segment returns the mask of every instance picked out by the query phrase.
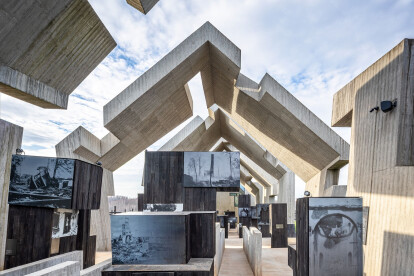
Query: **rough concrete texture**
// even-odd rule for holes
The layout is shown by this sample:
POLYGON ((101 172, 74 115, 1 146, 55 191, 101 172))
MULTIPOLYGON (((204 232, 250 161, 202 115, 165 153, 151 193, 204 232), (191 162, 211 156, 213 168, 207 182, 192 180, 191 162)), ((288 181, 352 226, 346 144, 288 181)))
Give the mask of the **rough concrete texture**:
POLYGON ((6 244, 7 233, 8 211, 8 198, 10 174, 11 164, 11 160, 12 154, 15 154, 17 148, 21 148, 23 132, 23 128, 21 127, 0 119, 0 271, 4 269, 5 248, 6 244))
MULTIPOLYGON (((33 273, 67 262, 73 262, 78 264, 80 269, 83 264, 83 251, 75 251, 52 257, 48 258, 38 261, 6 270, 0 272, 0 276, 20 276, 27 275, 33 273)), ((58 273, 54 274, 49 275, 61 275, 58 273)), ((74 275, 80 275, 79 274, 72 274, 74 275)), ((67 275, 72 275, 71 273, 67 275)))
POLYGON ((250 229, 243 225, 243 249, 246 255, 253 272, 254 276, 262 276, 262 233, 258 229, 254 227, 250 227, 250 229))
POLYGON ((73 91, 112 50, 117 45, 87 0, 74 0, 50 1, 46 0, 34 1, 16 0, 14 1, 2 1, 0 8, 2 27, 0 31, 0 91, 11 96, 44 108, 50 108, 67 109, 68 97, 73 91))
POLYGON ((159 0, 126 0, 128 4, 140 11, 141 13, 146 14, 157 4, 159 0))
POLYGON ((106 260, 88 268, 80 271, 80 275, 83 276, 100 276, 102 275, 102 271, 108 268, 112 265, 112 259, 107 259, 109 260, 106 260))
POLYGON ((80 264, 79 262, 71 261, 67 261, 60 264, 55 265, 51 267, 35 272, 26 275, 29 276, 54 276, 58 275, 63 276, 67 276, 80 275, 80 264))
POLYGON ((216 223, 215 225, 216 237, 216 253, 214 259, 214 275, 218 275, 221 265, 225 248, 225 232, 224 228, 220 228, 220 223, 216 223))
POLYGON ((405 39, 334 95, 332 124, 340 126, 351 126, 351 144, 347 191, 347 196, 358 196, 363 198, 363 205, 369 208, 366 245, 363 245, 364 251, 364 275, 412 275, 414 268, 413 256, 414 240, 414 191, 413 187, 414 179, 414 119, 413 105, 414 93, 414 39, 405 39), (386 113, 379 111, 369 112, 373 107, 380 106, 381 101, 398 99, 397 106, 391 111, 386 113))
MULTIPOLYGON (((240 74, 240 50, 213 26, 208 21, 111 101, 104 108, 104 126, 127 147, 143 145, 147 135, 154 135, 149 130, 143 138, 140 130, 134 131, 142 128, 141 118, 153 117, 152 119, 175 127, 179 122, 171 122, 179 117, 188 118, 188 110, 184 108, 176 110, 177 103, 186 98, 186 93, 183 88, 191 78, 200 72, 208 108, 216 104, 253 138, 306 182, 318 175, 325 169, 338 169, 348 162, 349 145, 277 82, 267 74, 262 79, 259 84, 240 74), (176 112, 176 118, 164 116, 165 112, 176 112), (155 108, 157 113, 150 115, 155 108), (177 100, 170 97, 174 94, 177 100)), ((214 128, 206 124, 205 129, 214 136, 214 128)), ((201 146, 208 148, 209 141, 205 140, 201 146)), ((234 146, 243 149, 234 141, 234 146)), ((160 122, 160 129, 164 128, 160 122)), ((157 139, 161 137, 159 132, 157 139)))

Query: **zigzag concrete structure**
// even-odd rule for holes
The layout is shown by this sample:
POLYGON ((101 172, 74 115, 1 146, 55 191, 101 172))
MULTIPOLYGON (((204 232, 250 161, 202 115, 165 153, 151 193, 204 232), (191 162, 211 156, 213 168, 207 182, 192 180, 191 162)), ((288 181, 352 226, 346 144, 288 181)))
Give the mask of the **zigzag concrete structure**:
MULTIPOLYGON (((184 88, 189 80, 200 72, 208 108, 216 104, 257 141, 306 182, 316 195, 323 195, 330 186, 337 184, 339 174, 336 172, 348 162, 349 145, 285 89, 266 73, 259 84, 240 74, 240 65, 241 51, 212 25, 208 21, 117 96, 104 107, 104 125, 130 152, 136 149, 143 149, 151 144, 145 142, 147 135, 142 134, 144 129, 151 138, 155 133, 161 138, 167 128, 172 129, 191 115, 188 91, 184 88), (151 125, 144 124, 150 117, 151 125)), ((124 152, 117 151, 118 155, 124 155, 124 152)))
POLYGON ((4 93, 40 107, 55 109, 66 109, 69 95, 117 45, 87 0, 37 1, 15 0, 13 1, 2 1, 0 8, 1 19, 0 40, 0 92, 4 93))
MULTIPOLYGON (((259 84, 240 74, 241 50, 212 25, 208 21, 103 107, 104 125, 110 132, 101 140, 84 129, 80 128, 63 140, 67 148, 58 152, 71 152, 90 162, 100 161, 110 174, 186 120, 192 116, 193 103, 187 83, 197 74, 201 75, 207 105, 210 109, 210 116, 205 122, 197 116, 180 133, 184 139, 171 140, 159 150, 192 150, 209 151, 221 137, 228 140, 266 172, 279 180, 286 172, 286 167, 281 165, 279 160, 293 171, 289 177, 294 177, 294 173, 303 179, 314 195, 329 195, 332 186, 338 183, 339 169, 348 162, 349 145, 285 89, 267 74, 263 78, 259 84), (249 144, 248 140, 253 140, 258 142, 249 144)), ((107 241, 100 244, 105 248, 111 243, 105 236, 97 239, 107 241)), ((108 181, 108 196, 113 190, 113 181, 108 181)), ((105 217, 108 210, 102 208, 101 213, 105 217)))
POLYGON ((146 14, 157 4, 159 0, 126 0, 127 3, 141 12, 141 13, 146 14))

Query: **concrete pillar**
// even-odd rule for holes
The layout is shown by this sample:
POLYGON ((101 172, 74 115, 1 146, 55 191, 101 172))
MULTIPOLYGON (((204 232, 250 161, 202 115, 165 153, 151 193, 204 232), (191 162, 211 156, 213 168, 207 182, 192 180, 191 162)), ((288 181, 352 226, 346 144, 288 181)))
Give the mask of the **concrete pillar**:
POLYGON ((277 203, 286 203, 287 205, 287 222, 288 224, 292 224, 294 222, 295 218, 295 205, 296 207, 295 198, 295 175, 292 171, 288 170, 279 181, 279 191, 277 201, 277 203))
POLYGON ((7 232, 8 210, 8 196, 10 175, 11 163, 11 156, 16 152, 16 148, 21 148, 23 132, 23 128, 8 122, 0 119, 0 270, 4 270, 5 247, 7 232))

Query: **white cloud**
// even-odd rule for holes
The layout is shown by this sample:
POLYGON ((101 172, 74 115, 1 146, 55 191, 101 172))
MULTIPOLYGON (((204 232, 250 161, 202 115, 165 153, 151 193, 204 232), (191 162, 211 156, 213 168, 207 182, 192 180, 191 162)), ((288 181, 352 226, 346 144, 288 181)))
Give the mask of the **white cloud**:
MULTIPOLYGON (((265 1, 232 0, 214 1, 197 0, 177 1, 162 0, 145 16, 123 1, 103 0, 90 0, 91 4, 118 44, 117 48, 100 64, 70 96, 68 111, 44 110, 2 94, 1 118, 25 127, 23 144, 27 154, 54 155, 54 146, 78 126, 82 125, 100 138, 108 132, 103 126, 102 107, 110 100, 205 22, 209 21, 242 50, 242 72, 258 82, 267 71, 326 123, 330 124, 332 101, 332 95, 405 37, 414 37, 412 10, 414 6, 413 1, 358 1, 354 0, 330 1, 269 0, 265 1)), ((115 188, 117 194, 130 196, 135 194, 141 182, 143 159, 142 153, 115 172, 115 188)), ((205 103, 200 98, 203 89, 196 78, 190 85, 193 96, 195 113, 206 117, 205 103)), ((155 151, 186 123, 182 125, 149 148, 155 151)), ((334 128, 349 142, 350 129, 334 128)))

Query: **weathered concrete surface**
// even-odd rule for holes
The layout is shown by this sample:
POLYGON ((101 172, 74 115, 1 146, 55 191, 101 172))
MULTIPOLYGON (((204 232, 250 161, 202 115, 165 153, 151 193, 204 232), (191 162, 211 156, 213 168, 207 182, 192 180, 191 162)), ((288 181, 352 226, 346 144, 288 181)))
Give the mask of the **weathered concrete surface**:
POLYGON ((216 250, 216 254, 214 258, 214 275, 218 275, 221 265, 225 248, 225 232, 224 228, 220 228, 220 223, 216 223, 215 225, 216 237, 216 241, 215 245, 216 250))
MULTIPOLYGON (((56 265, 67 262, 73 262, 78 263, 79 267, 82 267, 83 263, 83 251, 74 251, 71 252, 52 257, 13 268, 2 271, 0 271, 0 276, 21 276, 26 275, 37 272, 56 265)), ((56 273, 51 275, 61 275, 56 273)), ((74 275, 80 275, 79 274, 73 274, 74 275)))
POLYGON ((4 269, 5 248, 6 242, 7 233, 8 211, 8 198, 9 186, 11 163, 12 154, 15 154, 17 148, 21 148, 23 132, 23 128, 21 127, 0 119, 0 271, 4 269))
POLYGON ((34 1, 16 0, 14 1, 2 1, 0 8, 1 17, 0 44, 0 88, 1 92, 38 106, 45 108, 67 109, 68 97, 73 91, 112 50, 117 45, 87 0, 73 0, 51 1, 46 0, 34 1))
POLYGON ((347 196, 359 196, 363 198, 363 204, 369 208, 367 242, 364 246, 364 274, 369 275, 411 275, 414 270, 413 256, 414 240, 414 191, 413 187, 414 179, 413 145, 414 141, 413 133, 414 65, 414 39, 405 39, 362 73, 342 89, 335 94, 334 99, 332 125, 351 125, 351 144, 347 191, 347 196), (390 112, 369 112, 374 106, 379 106, 381 101, 398 99, 397 106, 390 112))
POLYGON ((246 255, 253 272, 254 276, 262 276, 262 233, 258 229, 254 227, 250 227, 250 229, 243 225, 243 249, 246 255))
POLYGON ((229 237, 226 241, 225 249, 223 257, 223 260, 219 275, 222 276, 232 276, 236 275, 241 276, 252 276, 253 273, 246 256, 243 250, 243 239, 238 238, 237 229, 229 229, 229 237))
POLYGON ((80 264, 79 262, 71 261, 67 261, 65 262, 64 262, 42 270, 28 274, 26 275, 29 276, 57 276, 55 275, 67 276, 80 275, 80 264))
MULTIPOLYGON (((169 96, 176 93, 178 98, 184 98, 184 92, 177 92, 184 87, 190 79, 200 72, 208 108, 216 104, 239 126, 271 154, 276 157, 306 182, 317 176, 324 169, 338 169, 348 162, 349 145, 277 82, 267 74, 262 79, 259 84, 240 74, 240 50, 215 28, 208 21, 117 96, 104 107, 104 126, 128 147, 144 145, 140 133, 134 135, 133 130, 140 127, 140 118, 148 118, 154 108, 164 113, 164 108, 170 111, 174 110, 174 100, 169 96)), ((205 127, 199 125, 202 131, 207 130, 213 135, 217 135, 208 123, 205 127)), ((171 118, 158 115, 157 120, 169 122, 171 118)), ((227 136, 235 133, 223 131, 222 137, 230 141, 227 136)), ((183 108, 177 112, 185 117, 187 110, 183 108)), ((233 144, 242 151, 242 147, 234 139, 233 144)), ((199 148, 207 147, 208 140, 198 146, 199 148)), ((180 122, 174 122, 174 126, 180 122)), ((185 143, 191 143, 190 139, 185 143)))
MULTIPOLYGON (((99 210, 92 210, 91 215, 91 235, 96 235, 97 249, 99 251, 107 251, 111 250, 110 230, 109 207, 107 197, 114 195, 114 188, 113 173, 103 165, 103 173, 101 195, 101 204, 99 210)), ((87 130, 82 127, 78 127, 75 131, 70 134, 55 146, 57 158, 58 157, 76 158, 88 162, 95 163, 101 151, 101 141, 87 130)))
POLYGON ((289 170, 288 170, 279 181, 279 190, 276 203, 286 203, 287 205, 287 223, 289 224, 293 224, 296 219, 295 214, 296 209, 295 186, 295 176, 293 172, 289 170))
POLYGON ((102 271, 108 268, 112 265, 112 260, 111 258, 109 259, 104 261, 97 264, 86 269, 81 270, 80 273, 81 276, 100 276, 102 275, 102 271))
POLYGON ((157 4, 159 0, 126 0, 128 4, 140 11, 141 13, 146 14, 157 4))

